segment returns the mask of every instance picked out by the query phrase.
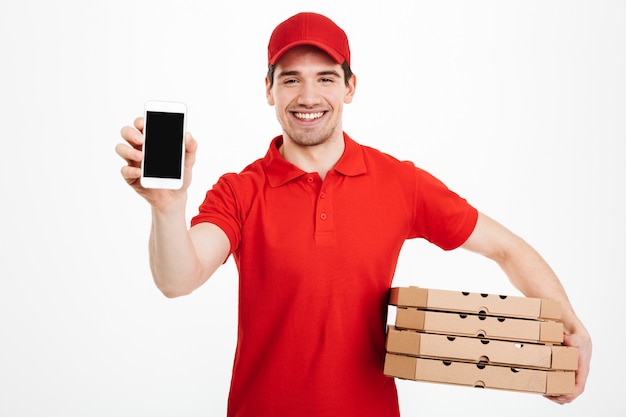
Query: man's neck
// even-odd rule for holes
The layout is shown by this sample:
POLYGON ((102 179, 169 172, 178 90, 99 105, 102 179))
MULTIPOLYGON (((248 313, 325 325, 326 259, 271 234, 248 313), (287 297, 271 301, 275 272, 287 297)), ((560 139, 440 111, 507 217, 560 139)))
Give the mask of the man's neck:
POLYGON ((342 132, 340 136, 328 140, 321 144, 312 146, 305 146, 299 145, 288 138, 284 136, 283 143, 279 150, 282 156, 289 162, 306 172, 317 172, 323 180, 328 172, 335 166, 343 154, 345 147, 345 143, 342 132))

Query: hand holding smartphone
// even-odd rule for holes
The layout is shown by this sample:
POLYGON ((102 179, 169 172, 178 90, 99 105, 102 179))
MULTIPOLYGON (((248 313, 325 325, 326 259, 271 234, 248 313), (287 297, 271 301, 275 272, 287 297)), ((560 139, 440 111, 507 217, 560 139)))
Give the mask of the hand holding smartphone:
POLYGON ((176 190, 181 188, 183 184, 184 169, 185 139, 187 109, 185 103, 158 101, 148 101, 145 105, 143 156, 140 183, 145 188, 151 188, 176 190))

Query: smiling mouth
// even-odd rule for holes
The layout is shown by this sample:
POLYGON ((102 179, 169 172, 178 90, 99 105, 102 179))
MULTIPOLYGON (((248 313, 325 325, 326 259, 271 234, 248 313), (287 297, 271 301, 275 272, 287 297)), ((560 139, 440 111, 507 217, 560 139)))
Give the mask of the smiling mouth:
POLYGON ((293 114, 298 120, 305 121, 313 121, 318 119, 322 117, 325 113, 325 112, 306 113, 298 112, 293 112, 293 114))

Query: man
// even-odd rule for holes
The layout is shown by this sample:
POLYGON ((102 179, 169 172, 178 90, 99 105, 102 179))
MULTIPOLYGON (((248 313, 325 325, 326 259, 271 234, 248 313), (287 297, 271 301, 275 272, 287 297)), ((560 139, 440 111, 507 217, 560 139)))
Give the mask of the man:
POLYGON ((131 146, 119 144, 116 152, 128 162, 121 172, 128 183, 151 204, 153 221, 150 239, 150 262, 155 283, 166 296, 174 297, 190 293, 204 283, 232 252, 237 264, 240 282, 238 339, 228 405, 228 416, 398 416, 399 412, 394 380, 383 375, 386 303, 400 249, 405 239, 422 237, 446 250, 462 247, 496 260, 515 286, 527 296, 557 299, 564 307, 565 343, 579 347, 580 357, 575 394, 551 398, 558 403, 570 402, 584 390, 591 354, 591 340, 581 321, 577 318, 557 277, 539 255, 524 241, 477 210, 431 175, 411 165, 359 144, 342 131, 342 107, 353 100, 357 81, 350 69, 350 52, 346 34, 325 16, 303 12, 281 23, 271 35, 268 50, 267 100, 274 108, 283 133, 273 140, 265 157, 252 163, 239 174, 225 174, 208 194, 189 230, 186 225, 185 207, 197 145, 189 133, 186 137, 185 183, 181 191, 147 190, 139 185, 143 120, 122 129, 122 135, 131 146))

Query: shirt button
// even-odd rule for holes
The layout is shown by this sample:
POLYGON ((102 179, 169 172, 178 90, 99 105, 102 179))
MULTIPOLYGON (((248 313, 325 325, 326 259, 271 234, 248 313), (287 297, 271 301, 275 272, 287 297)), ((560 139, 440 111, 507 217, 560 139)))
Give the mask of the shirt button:
POLYGON ((307 178, 307 182, 310 183, 312 183, 314 181, 313 177, 309 176, 307 178))
POLYGON ((326 197, 326 194, 323 192, 321 192, 319 196, 322 200, 323 199, 326 197))
POLYGON ((327 218, 327 214, 325 213, 321 213, 320 217, 322 220, 326 220, 327 218))

